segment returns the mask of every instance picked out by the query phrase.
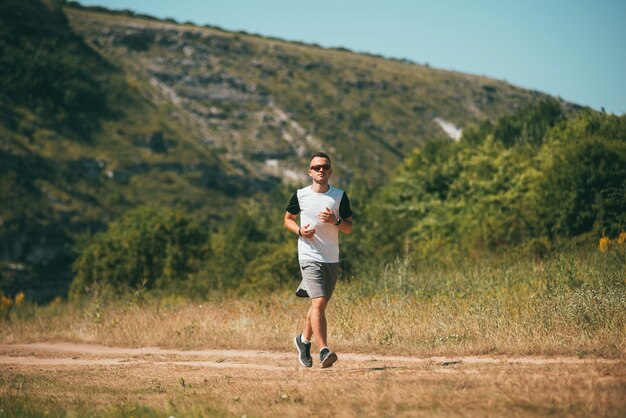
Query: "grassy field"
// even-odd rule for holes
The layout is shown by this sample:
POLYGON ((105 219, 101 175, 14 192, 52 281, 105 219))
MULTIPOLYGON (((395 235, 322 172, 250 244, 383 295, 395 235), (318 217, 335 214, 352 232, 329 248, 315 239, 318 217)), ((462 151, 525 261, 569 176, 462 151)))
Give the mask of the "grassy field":
MULTIPOLYGON (((287 290, 265 296, 212 295, 201 302, 171 293, 138 292, 120 297, 101 289, 85 299, 71 303, 58 300, 45 307, 24 302, 4 312, 0 342, 9 356, 15 344, 51 341, 97 344, 115 347, 158 347, 182 350, 216 349, 259 350, 279 354, 269 359, 254 359, 255 369, 224 364, 225 369, 173 363, 154 365, 155 357, 130 356, 113 365, 15 365, 1 369, 0 416, 27 415, 80 416, 84 414, 106 416, 244 416, 407 416, 530 415, 623 416, 626 406, 626 317, 625 264, 623 248, 606 251, 566 252, 541 260, 510 257, 415 266, 401 259, 377 272, 361 272, 342 281, 328 310, 331 345, 341 359, 331 372, 301 369, 295 361, 291 340, 300 330, 308 304, 287 290), (434 361, 408 362, 401 359, 428 359, 434 357, 504 359, 494 362, 458 361, 445 366, 434 361), (356 359, 355 355, 402 356, 400 360, 389 357, 383 364, 356 359), (561 358, 564 362, 534 361, 561 358), (521 363, 506 359, 529 359, 521 363)), ((47 357, 32 350, 29 356, 47 357)), ((208 358, 217 364, 225 359, 208 358)))
MULTIPOLYGON (((426 266, 412 266, 400 260, 377 272, 363 272, 342 281, 328 309, 331 345, 338 351, 426 356, 446 354, 463 355, 487 354, 596 356, 623 359, 626 352, 626 266, 623 248, 607 252, 574 252, 562 253, 545 260, 520 259, 506 262, 499 258, 426 266)), ((33 306, 26 302, 5 312, 0 343, 17 343, 54 340, 126 346, 157 346, 189 349, 202 347, 283 350, 290 346, 293 335, 300 331, 308 302, 294 297, 291 290, 259 296, 212 295, 206 300, 194 300, 172 293, 137 292, 121 297, 101 289, 92 292, 92 296, 72 303, 58 301, 46 306, 33 306)))

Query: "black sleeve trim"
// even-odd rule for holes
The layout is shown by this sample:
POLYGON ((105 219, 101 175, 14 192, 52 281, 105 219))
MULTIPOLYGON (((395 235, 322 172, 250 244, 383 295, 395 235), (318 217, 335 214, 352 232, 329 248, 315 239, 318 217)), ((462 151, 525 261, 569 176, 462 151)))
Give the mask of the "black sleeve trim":
POLYGON ((349 199, 346 193, 344 192, 341 199, 339 209, 339 214, 342 219, 348 218, 349 217, 353 215, 351 208, 349 199))
POLYGON ((301 211, 297 195, 297 192, 294 192, 286 208, 286 211, 293 215, 298 215, 301 211))

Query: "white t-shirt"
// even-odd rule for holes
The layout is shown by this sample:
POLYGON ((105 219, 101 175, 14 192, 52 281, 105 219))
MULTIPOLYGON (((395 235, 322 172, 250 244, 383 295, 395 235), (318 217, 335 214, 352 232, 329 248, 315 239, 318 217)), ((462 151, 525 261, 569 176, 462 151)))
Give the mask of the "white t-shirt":
POLYGON ((347 218, 352 216, 349 199, 343 190, 330 186, 328 191, 324 193, 313 192, 311 185, 296 191, 293 195, 286 210, 293 215, 300 214, 300 226, 310 224, 309 228, 315 228, 317 233, 311 238, 299 237, 298 244, 299 261, 310 260, 327 263, 334 263, 339 262, 338 227, 330 223, 323 223, 317 215, 328 207, 338 218, 347 218))

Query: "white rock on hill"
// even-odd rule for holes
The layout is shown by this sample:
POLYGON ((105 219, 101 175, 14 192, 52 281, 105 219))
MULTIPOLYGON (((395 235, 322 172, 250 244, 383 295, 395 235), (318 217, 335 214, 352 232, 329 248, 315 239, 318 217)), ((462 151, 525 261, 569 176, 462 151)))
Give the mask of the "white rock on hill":
POLYGON ((457 127, 457 126, 450 122, 438 117, 437 116, 434 120, 442 129, 452 140, 457 141, 461 139, 462 133, 462 129, 457 127))

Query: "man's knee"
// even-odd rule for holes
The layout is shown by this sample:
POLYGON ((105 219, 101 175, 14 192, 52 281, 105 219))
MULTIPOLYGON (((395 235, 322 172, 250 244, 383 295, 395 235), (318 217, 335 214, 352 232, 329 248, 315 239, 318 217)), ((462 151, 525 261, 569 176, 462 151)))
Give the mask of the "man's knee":
POLYGON ((319 297, 319 298, 312 299, 312 304, 311 306, 313 310, 321 312, 324 312, 327 304, 327 298, 323 297, 319 297))

